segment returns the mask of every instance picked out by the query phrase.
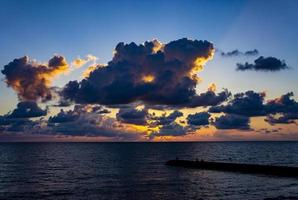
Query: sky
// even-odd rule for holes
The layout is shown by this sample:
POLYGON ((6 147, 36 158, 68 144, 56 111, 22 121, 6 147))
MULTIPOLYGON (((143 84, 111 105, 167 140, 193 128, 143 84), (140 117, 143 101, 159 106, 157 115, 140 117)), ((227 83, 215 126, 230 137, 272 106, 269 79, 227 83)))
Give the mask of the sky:
POLYGON ((298 29, 298 2, 294 0, 273 1, 201 1, 197 0, 173 1, 94 1, 90 0, 74 1, 0 0, 0 7, 0 81, 0 141, 210 141, 253 140, 297 140, 298 95, 298 45, 297 41, 298 29))

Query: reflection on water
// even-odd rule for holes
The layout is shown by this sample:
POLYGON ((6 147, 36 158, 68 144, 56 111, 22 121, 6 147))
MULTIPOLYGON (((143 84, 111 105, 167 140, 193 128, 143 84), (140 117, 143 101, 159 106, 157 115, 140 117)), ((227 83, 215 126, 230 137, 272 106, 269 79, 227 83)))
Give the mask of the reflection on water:
POLYGON ((298 166, 298 143, 292 142, 234 142, 218 143, 213 142, 209 143, 0 143, 0 199, 128 199, 241 199, 255 199, 293 197, 298 197, 298 180, 294 178, 287 178, 259 175, 253 175, 201 170, 177 168, 163 165, 168 160, 177 157, 184 159, 200 159, 218 161, 225 161, 281 165, 298 166))

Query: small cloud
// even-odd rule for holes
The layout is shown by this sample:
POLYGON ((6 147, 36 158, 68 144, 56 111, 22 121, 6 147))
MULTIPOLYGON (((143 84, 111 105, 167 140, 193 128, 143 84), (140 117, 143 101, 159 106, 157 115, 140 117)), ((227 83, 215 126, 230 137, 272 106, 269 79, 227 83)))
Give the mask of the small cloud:
POLYGON ((249 126, 250 120, 250 118, 245 116, 230 114, 226 114, 219 117, 215 118, 215 122, 214 120, 213 124, 217 129, 235 129, 246 130, 250 130, 250 124, 249 126))
POLYGON ((270 115, 266 116, 265 121, 272 125, 277 124, 288 124, 295 123, 295 119, 296 121, 298 118, 298 113, 285 113, 280 116, 278 116, 270 115))
POLYGON ((98 59, 96 56, 89 54, 84 58, 80 58, 80 57, 75 59, 75 60, 72 61, 71 65, 75 67, 75 68, 79 68, 86 64, 86 63, 91 62, 95 63, 98 59))
POLYGON ((209 125, 209 121, 210 115, 208 112, 198 112, 200 113, 190 114, 187 116, 187 122, 189 125, 200 126, 204 126, 209 125))
POLYGON ((255 63, 253 64, 247 63, 247 62, 243 64, 239 63, 237 63, 237 69, 235 70, 242 71, 250 70, 259 71, 272 71, 270 72, 285 70, 285 69, 289 69, 289 67, 285 62, 274 57, 265 57, 261 56, 253 62, 255 63))
POLYGON ((175 123, 168 124, 161 127, 159 131, 155 132, 154 132, 151 134, 150 135, 151 139, 152 137, 161 136, 179 136, 186 135, 188 130, 187 128, 180 125, 174 122, 175 123))
POLYGON ((216 94, 213 90, 215 89, 214 86, 211 85, 211 87, 209 87, 208 91, 195 96, 191 99, 192 100, 183 106, 187 107, 191 107, 208 106, 213 106, 218 105, 228 100, 231 95, 231 93, 227 90, 226 89, 216 94))
POLYGON ((169 114, 168 115, 164 114, 161 116, 151 116, 150 120, 153 121, 151 125, 151 126, 168 125, 174 122, 175 122, 176 119, 183 116, 183 113, 180 111, 176 110, 174 111, 169 114))
POLYGON ((242 52, 237 49, 229 52, 221 52, 221 56, 226 57, 241 56, 257 56, 259 53, 260 52, 256 49, 250 50, 243 52, 242 52))
POLYGON ((139 125, 146 125, 147 123, 148 116, 149 114, 147 109, 140 110, 133 108, 121 108, 117 114, 116 115, 117 120, 124 123, 127 123, 139 125))
POLYGON ((256 49, 252 50, 249 50, 245 52, 244 53, 245 56, 257 56, 259 53, 260 52, 256 49))
POLYGON ((208 91, 215 92, 216 92, 217 87, 215 83, 211 83, 208 88, 208 91))
POLYGON ((38 106, 36 102, 30 101, 26 101, 24 102, 20 102, 17 104, 17 108, 12 111, 12 113, 7 117, 14 118, 26 118, 39 117, 44 116, 47 114, 47 110, 44 110, 39 107, 38 106))
POLYGON ((48 121, 50 123, 60 123, 71 122, 77 120, 80 114, 78 112, 70 110, 71 111, 67 111, 65 112, 62 108, 59 113, 55 116, 51 116, 48 121))

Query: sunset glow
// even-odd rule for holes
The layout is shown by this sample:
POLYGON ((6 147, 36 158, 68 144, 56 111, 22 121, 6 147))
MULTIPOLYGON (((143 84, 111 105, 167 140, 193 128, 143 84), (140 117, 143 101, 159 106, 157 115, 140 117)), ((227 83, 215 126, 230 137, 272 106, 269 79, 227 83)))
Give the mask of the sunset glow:
POLYGON ((298 0, 94 0, 0 0, 0 200, 22 199, 71 200, 93 199, 132 200, 291 200, 298 199, 298 35, 298 0))
MULTIPOLYGON (((22 38, 16 35, 17 31, 2 20, 4 29, 1 43, 3 47, 1 69, 0 136, 7 138, 34 138, 34 135, 44 135, 47 139, 53 137, 55 141, 59 138, 74 140, 89 137, 88 141, 101 139, 111 141, 206 141, 216 140, 280 139, 289 140, 298 139, 297 127, 298 113, 298 104, 297 100, 298 86, 296 69, 298 64, 292 52, 297 52, 297 45, 293 45, 297 31, 290 27, 296 27, 296 20, 281 23, 278 16, 258 10, 266 5, 256 5, 252 2, 238 2, 226 11, 220 6, 196 3, 189 7, 188 3, 175 2, 176 7, 171 7, 170 3, 159 3, 151 13, 143 10, 153 6, 146 1, 134 6, 143 8, 133 11, 122 5, 125 12, 117 6, 107 3, 102 3, 124 16, 113 15, 94 2, 96 8, 100 7, 101 12, 91 9, 88 15, 78 17, 77 13, 71 13, 69 18, 65 18, 65 13, 59 11, 54 15, 47 9, 53 5, 39 9, 39 4, 26 5, 20 2, 14 6, 21 8, 20 16, 16 17, 9 14, 16 27, 23 27, 22 18, 27 21, 26 29, 22 28, 22 38), (61 33, 57 34, 53 23, 58 22, 66 25, 59 28, 61 33), (203 17, 198 13, 212 9, 214 12, 203 17), (81 28, 70 27, 73 18, 81 28), (165 8, 176 8, 181 6, 181 11, 174 11, 165 8), (31 13, 31 6, 35 7, 32 16, 26 13, 31 13), (276 22, 268 26, 267 19, 276 22), (108 23, 103 23, 100 19, 107 19, 108 23), (190 11, 196 7, 195 13, 190 11), (54 20, 47 16, 53 16, 54 20)), ((296 13, 286 3, 270 9, 275 10, 280 6, 284 7, 284 19, 296 19, 296 13)), ((73 6, 80 10, 90 5, 73 6)), ((8 13, 9 7, 3 13, 8 13)))

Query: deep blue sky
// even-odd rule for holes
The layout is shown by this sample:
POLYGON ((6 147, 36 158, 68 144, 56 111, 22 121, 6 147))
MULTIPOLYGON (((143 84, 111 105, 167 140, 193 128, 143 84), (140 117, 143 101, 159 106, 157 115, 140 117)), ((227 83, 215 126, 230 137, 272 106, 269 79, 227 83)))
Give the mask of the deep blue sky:
MULTIPOLYGON (((0 64, 1 68, 15 58, 27 55, 40 61, 46 61, 55 53, 62 54, 70 61, 76 57, 88 54, 96 55, 101 63, 105 63, 111 59, 113 50, 118 42, 134 42, 139 43, 156 38, 163 42, 167 42, 184 37, 195 39, 205 39, 213 42, 216 48, 226 51, 237 49, 242 50, 258 49, 261 55, 272 56, 285 60, 292 69, 277 73, 235 72, 235 65, 236 61, 251 61, 252 58, 223 59, 216 55, 214 60, 207 64, 206 68, 201 74, 203 81, 201 87, 205 89, 210 82, 214 82, 220 87, 228 88, 234 92, 243 91, 250 89, 258 91, 267 90, 268 94, 275 97, 289 91, 294 91, 297 97, 298 89, 297 73, 298 59, 298 44, 297 40, 298 30, 298 1, 275 1, 271 0, 255 1, 166 1, 93 1, 89 0, 81 1, 11 1, 0 0, 0 64)), ((5 113, 15 107, 17 99, 13 91, 7 88, 3 82, 0 85, 1 98, 0 112, 5 113)), ((63 77, 56 81, 57 85, 62 86, 69 80, 76 79, 80 76, 80 72, 75 72, 66 77, 63 77)), ((1 73, 0 78, 4 79, 1 73)))

